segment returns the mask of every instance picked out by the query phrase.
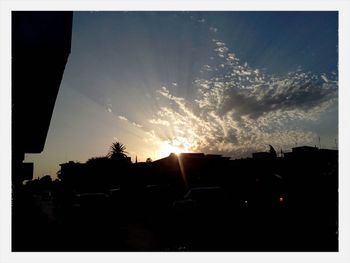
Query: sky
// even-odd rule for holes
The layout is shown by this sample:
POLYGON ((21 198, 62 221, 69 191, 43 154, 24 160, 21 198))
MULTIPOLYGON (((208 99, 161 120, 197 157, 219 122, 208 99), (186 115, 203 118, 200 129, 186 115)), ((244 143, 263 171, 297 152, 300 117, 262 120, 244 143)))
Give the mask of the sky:
POLYGON ((26 154, 26 161, 35 162, 35 178, 48 174, 55 177, 60 164, 70 160, 84 162, 91 157, 105 156, 113 142, 118 141, 124 144, 130 158, 142 161, 149 157, 155 160, 166 156, 173 152, 193 152, 216 153, 235 158, 251 156, 251 152, 267 150, 270 143, 278 151, 287 151, 296 146, 307 145, 333 149, 337 147, 338 129, 338 12, 332 12, 165 12, 110 12, 74 12, 71 53, 68 60, 56 102, 44 150, 41 154, 26 154))

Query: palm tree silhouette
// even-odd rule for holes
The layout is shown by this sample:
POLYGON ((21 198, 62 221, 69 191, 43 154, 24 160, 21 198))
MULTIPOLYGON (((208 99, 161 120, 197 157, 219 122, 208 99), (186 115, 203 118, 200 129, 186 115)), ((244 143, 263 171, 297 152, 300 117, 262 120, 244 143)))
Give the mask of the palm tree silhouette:
POLYGON ((117 160, 125 160, 127 157, 126 147, 121 143, 119 142, 115 142, 111 145, 109 153, 107 155, 110 159, 117 160))

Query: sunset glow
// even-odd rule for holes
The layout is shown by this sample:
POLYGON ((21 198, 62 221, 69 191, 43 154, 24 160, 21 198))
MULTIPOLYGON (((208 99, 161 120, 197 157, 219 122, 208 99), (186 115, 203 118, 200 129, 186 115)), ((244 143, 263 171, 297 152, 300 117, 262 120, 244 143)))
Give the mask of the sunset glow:
POLYGON ((189 150, 184 146, 176 146, 171 144, 171 143, 165 141, 161 143, 159 150, 159 155, 160 157, 164 157, 168 156, 172 153, 174 153, 177 155, 181 154, 179 153, 189 152, 189 150))
POLYGON ((111 142, 119 141, 124 144, 132 160, 144 161, 149 158, 156 160, 167 156, 171 153, 193 152, 222 155, 233 158, 249 158, 252 152, 269 150, 266 145, 271 144, 279 152, 289 151, 296 145, 319 145, 333 149, 337 147, 338 122, 337 14, 324 12, 113 12, 74 12, 71 51, 57 98, 44 150, 41 155, 27 155, 26 162, 35 162, 35 176, 50 174, 54 176, 59 168, 57 164, 72 160, 83 162, 94 156, 106 156, 111 142))

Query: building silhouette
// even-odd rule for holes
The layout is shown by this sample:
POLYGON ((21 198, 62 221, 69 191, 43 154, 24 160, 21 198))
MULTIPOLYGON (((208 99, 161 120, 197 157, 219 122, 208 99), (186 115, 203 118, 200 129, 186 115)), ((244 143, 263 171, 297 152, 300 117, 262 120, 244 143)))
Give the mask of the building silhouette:
POLYGON ((70 53, 73 12, 60 12, 52 11, 48 12, 22 11, 14 11, 12 14, 12 167, 13 181, 16 185, 26 179, 32 179, 33 173, 32 165, 23 163, 25 153, 39 153, 43 151, 46 138, 55 102, 67 60, 70 53))

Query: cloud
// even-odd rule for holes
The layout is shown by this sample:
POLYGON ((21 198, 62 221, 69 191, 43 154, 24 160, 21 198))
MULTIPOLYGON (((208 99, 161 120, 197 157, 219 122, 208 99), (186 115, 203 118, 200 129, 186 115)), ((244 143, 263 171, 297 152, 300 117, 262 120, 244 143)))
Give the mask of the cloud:
POLYGON ((135 122, 132 122, 132 126, 133 125, 138 128, 143 128, 143 125, 139 124, 135 122))
POLYGON ((124 121, 128 121, 129 120, 125 117, 120 115, 118 117, 119 119, 124 121))
POLYGON ((219 30, 215 27, 209 27, 209 31, 215 33, 219 30))
POLYGON ((149 120, 149 123, 154 124, 167 126, 171 126, 170 125, 169 121, 168 121, 161 119, 157 118, 159 119, 153 119, 149 120))
POLYGON ((127 117, 120 115, 119 114, 118 118, 123 121, 125 121, 129 124, 135 127, 140 128, 144 128, 144 126, 136 122, 129 120, 127 117))
POLYGON ((321 77, 327 84, 328 80, 328 79, 325 74, 322 74, 321 77))
POLYGON ((107 111, 111 113, 112 113, 112 104, 111 103, 107 103, 106 108, 107 111))
POLYGON ((316 113, 323 110, 336 101, 337 97, 337 82, 323 82, 313 76, 314 75, 304 73, 300 71, 290 73, 287 77, 281 78, 269 79, 265 76, 262 82, 256 81, 261 79, 257 74, 252 71, 245 71, 243 70, 238 73, 242 76, 250 76, 247 78, 241 78, 232 82, 225 81, 225 88, 220 89, 221 92, 216 92, 214 95, 221 96, 222 102, 220 106, 220 113, 225 114, 229 111, 233 110, 237 116, 247 115, 254 119, 271 112, 285 112, 292 119, 292 113, 299 113, 303 115, 296 118, 312 119, 318 117, 316 113))
POLYGON ((207 71, 212 71, 212 70, 211 66, 207 65, 204 65, 202 68, 207 71))
POLYGON ((284 149, 292 146, 311 143, 318 135, 297 126, 302 121, 317 121, 326 110, 337 103, 338 97, 338 80, 325 74, 317 75, 310 72, 305 72, 300 68, 283 76, 275 76, 264 74, 261 70, 250 67, 247 62, 241 63, 235 54, 229 50, 224 42, 213 39, 213 50, 217 57, 201 68, 211 72, 210 77, 206 78, 197 78, 193 84, 197 91, 197 96, 193 102, 189 102, 185 98, 172 95, 168 88, 162 87, 157 91, 164 103, 149 122, 154 127, 152 135, 169 140, 180 140, 182 144, 193 151, 220 153, 237 157, 250 155, 253 151, 266 149, 266 144, 272 144, 279 149, 284 149))

